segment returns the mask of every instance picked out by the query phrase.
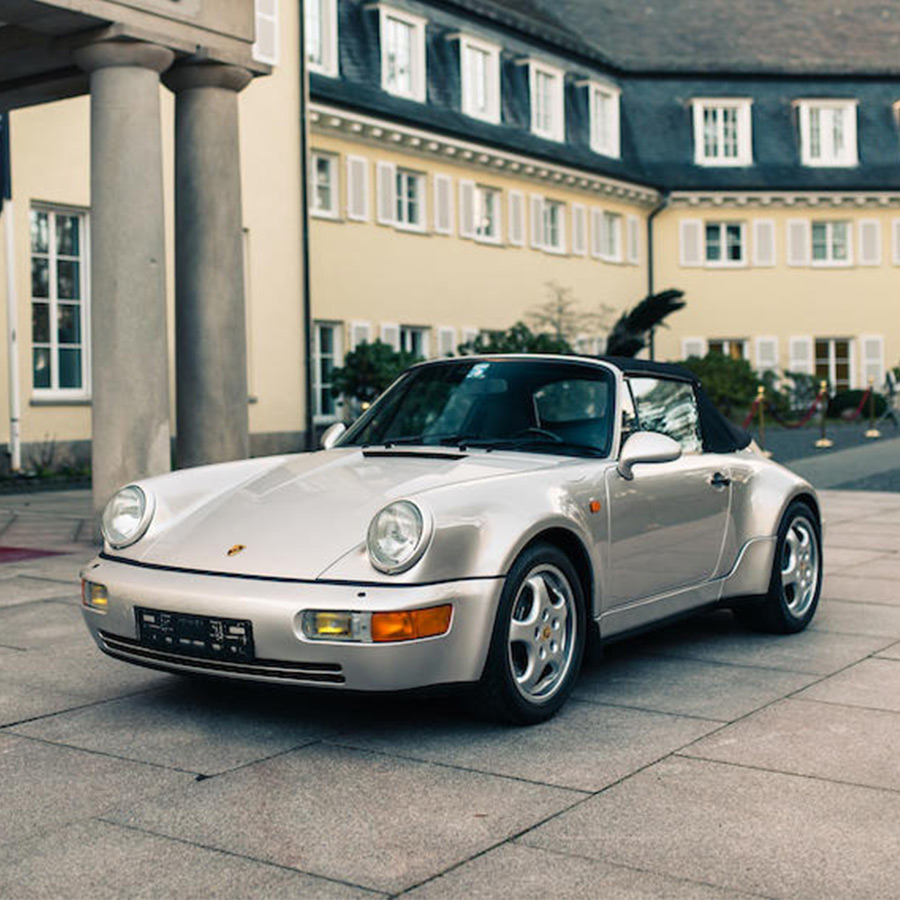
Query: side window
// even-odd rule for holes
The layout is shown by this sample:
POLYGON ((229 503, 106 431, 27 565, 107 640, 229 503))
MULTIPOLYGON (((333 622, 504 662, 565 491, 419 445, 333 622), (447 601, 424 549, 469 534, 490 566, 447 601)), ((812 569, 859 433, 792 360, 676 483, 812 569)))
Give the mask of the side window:
POLYGON ((698 407, 692 386, 684 382, 670 381, 650 377, 630 378, 640 430, 663 433, 678 441, 686 453, 698 453, 702 451, 702 440, 700 431, 698 407))
POLYGON ((629 381, 625 378, 621 395, 621 405, 622 425, 621 442, 623 445, 629 436, 639 430, 636 412, 629 381))

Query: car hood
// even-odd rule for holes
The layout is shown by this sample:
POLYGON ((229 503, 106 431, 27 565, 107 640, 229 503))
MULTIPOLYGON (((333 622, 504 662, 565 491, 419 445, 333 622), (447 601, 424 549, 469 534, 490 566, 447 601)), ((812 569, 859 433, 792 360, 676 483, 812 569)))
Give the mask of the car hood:
MULTIPOLYGON (((283 458, 275 465, 225 489, 154 529, 139 543, 113 555, 143 563, 208 572, 269 577, 315 579, 338 559, 365 541, 368 526, 375 513, 392 500, 425 495, 429 490, 485 479, 491 479, 554 466, 568 460, 562 457, 536 454, 432 452, 408 449, 362 451, 356 448, 337 449, 283 458)), ((167 506, 177 506, 178 497, 167 493, 165 476, 152 485, 167 506)), ((373 580, 381 578, 373 568, 373 580)))

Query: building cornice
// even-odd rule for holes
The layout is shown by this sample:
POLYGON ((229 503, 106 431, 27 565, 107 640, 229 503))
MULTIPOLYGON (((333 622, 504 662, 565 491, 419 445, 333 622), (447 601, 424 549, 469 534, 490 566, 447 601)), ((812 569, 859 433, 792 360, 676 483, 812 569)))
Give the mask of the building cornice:
POLYGON ((669 198, 669 206, 680 208, 802 208, 807 209, 852 208, 900 208, 900 191, 873 191, 672 191, 669 198))
POLYGON ((310 126, 316 133, 335 134, 365 143, 390 147, 420 156, 459 163, 478 169, 516 176, 542 185, 562 187, 589 195, 610 197, 642 207, 652 208, 659 202, 661 194, 653 188, 569 167, 432 132, 369 116, 354 111, 314 102, 309 107, 310 126))

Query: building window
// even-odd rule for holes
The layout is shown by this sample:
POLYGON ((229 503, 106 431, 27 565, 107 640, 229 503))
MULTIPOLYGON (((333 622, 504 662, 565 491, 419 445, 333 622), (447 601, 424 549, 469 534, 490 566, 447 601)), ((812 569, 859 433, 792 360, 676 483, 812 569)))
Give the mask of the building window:
POLYGON ((620 93, 618 89, 607 85, 591 84, 589 88, 590 92, 590 119, 591 149, 602 155, 616 158, 620 157, 620 115, 619 111, 620 93))
POLYGON ((831 390, 835 392, 849 390, 851 386, 852 363, 851 358, 851 340, 842 338, 815 338, 815 374, 817 379, 826 380, 831 390))
POLYGON ((30 212, 32 339, 33 385, 35 393, 83 399, 88 395, 87 325, 86 220, 84 214, 68 211, 39 208, 30 212))
POLYGON ((543 204, 543 240, 542 245, 544 249, 556 252, 564 252, 564 233, 563 228, 564 204, 560 202, 546 199, 543 204))
POLYGON ((717 353, 735 360, 749 360, 749 341, 746 339, 710 339, 708 342, 708 352, 713 353, 717 353))
POLYGON ((311 211, 313 215, 325 217, 337 217, 339 208, 338 166, 336 156, 317 152, 313 152, 311 156, 311 211))
POLYGON ((536 135, 556 141, 563 141, 565 132, 564 123, 564 84, 563 71, 531 60, 530 71, 531 131, 536 135))
POLYGON ((801 143, 801 162, 808 166, 854 166, 858 164, 856 117, 857 101, 799 101, 799 120, 801 143))
POLYGON ((339 68, 338 53, 338 35, 337 0, 305 0, 305 37, 307 52, 307 63, 310 70, 329 76, 337 76, 339 68))
POLYGON ((748 165, 752 163, 751 105, 750 99, 694 99, 693 104, 695 150, 695 163, 702 165, 727 166, 748 165))
POLYGON ((811 257, 814 265, 850 265, 850 224, 846 222, 822 222, 814 221, 811 226, 811 257))
POLYGON ((429 329, 425 327, 409 326, 400 326, 400 350, 410 354, 416 358, 425 359, 429 357, 429 329))
POLYGON ((332 393, 332 378, 334 369, 340 364, 342 357, 342 325, 334 323, 316 323, 315 328, 314 393, 315 401, 315 416, 318 421, 333 421, 337 415, 337 400, 332 393))
POLYGON ((500 49, 497 45, 486 43, 463 35, 460 40, 460 65, 461 69, 462 111, 469 116, 495 123, 500 122, 500 86, 499 69, 500 49))
POLYGON ((496 242, 500 241, 500 190, 480 186, 476 186, 474 196, 474 214, 475 236, 484 241, 496 242))
POLYGON ((382 88, 389 93, 421 101, 426 98, 425 57, 425 19, 404 13, 389 7, 380 6, 380 27, 382 88))
POLYGON ((602 259, 612 262, 620 262, 622 258, 622 217, 618 214, 604 211, 602 221, 600 255, 602 259))
POLYGON ((714 266, 744 265, 746 261, 745 245, 745 227, 742 223, 724 222, 706 222, 705 227, 705 251, 707 264, 714 266))
POLYGON ((423 175, 399 168, 396 173, 396 224, 401 227, 416 229, 423 229, 425 224, 424 203, 424 194, 425 188, 423 175))

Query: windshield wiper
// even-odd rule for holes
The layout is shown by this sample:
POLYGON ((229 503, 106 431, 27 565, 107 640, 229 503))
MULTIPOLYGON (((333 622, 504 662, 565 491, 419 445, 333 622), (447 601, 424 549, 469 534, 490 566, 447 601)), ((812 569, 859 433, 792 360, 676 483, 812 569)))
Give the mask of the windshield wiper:
POLYGON ((463 435, 450 436, 441 440, 442 445, 452 444, 462 449, 469 447, 490 451, 502 449, 513 450, 535 450, 539 452, 560 453, 567 455, 574 455, 594 457, 602 457, 607 454, 595 447, 566 441, 554 435, 529 434, 503 438, 482 438, 463 435))

